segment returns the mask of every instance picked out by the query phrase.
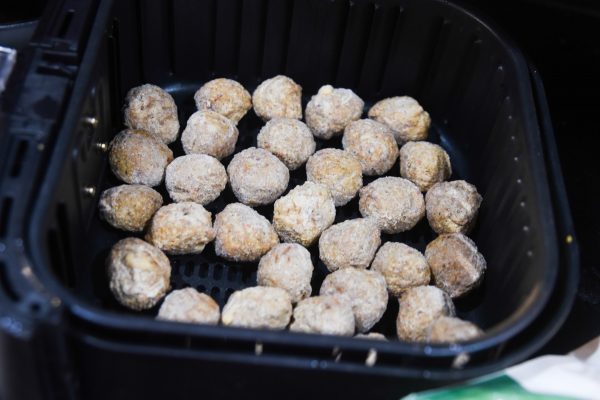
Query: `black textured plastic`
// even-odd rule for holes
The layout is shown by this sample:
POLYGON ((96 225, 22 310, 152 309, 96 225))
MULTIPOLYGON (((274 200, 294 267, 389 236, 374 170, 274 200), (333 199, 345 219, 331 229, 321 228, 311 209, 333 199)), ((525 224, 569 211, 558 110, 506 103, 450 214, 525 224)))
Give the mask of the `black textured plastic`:
MULTIPOLYGON (((519 52, 495 31, 461 8, 440 0, 357 1, 337 0, 214 0, 197 2, 184 0, 117 1, 101 1, 98 13, 40 192, 34 204, 27 243, 36 272, 47 287, 60 296, 81 338, 73 350, 103 363, 118 354, 124 368, 141 363, 136 353, 174 365, 184 356, 215 362, 215 368, 234 364, 239 373, 247 363, 344 372, 375 373, 386 376, 443 380, 457 379, 499 366, 508 343, 519 343, 520 332, 531 332, 531 324, 546 304, 553 289, 559 263, 556 229, 540 140, 539 128, 528 68, 519 52), (104 261, 111 246, 124 235, 101 222, 96 215, 97 196, 102 190, 118 183, 108 170, 106 155, 96 149, 122 129, 122 102, 128 88, 148 82, 164 87, 176 97, 182 125, 194 110, 193 93, 205 81, 221 76, 237 79, 251 90, 263 80, 282 72, 302 84, 305 101, 324 84, 352 88, 369 104, 388 96, 405 94, 417 98, 434 118, 430 139, 443 145, 452 157, 453 179, 463 178, 475 184, 484 198, 476 228, 471 235, 489 263, 483 287, 457 304, 461 316, 479 323, 488 333, 480 340, 459 346, 427 346, 396 341, 371 343, 346 338, 177 324, 152 321, 153 310, 137 316, 117 305, 108 290, 104 261), (471 354, 470 371, 450 370, 454 357, 463 351, 471 354), (370 346, 378 349, 378 361, 372 369, 363 365, 370 346), (255 342, 263 344, 260 357, 255 353, 255 342), (91 116, 99 122, 95 126, 88 123, 91 116)), ((216 258, 211 244, 200 256, 172 257, 174 287, 193 286, 215 297, 222 305, 232 291, 255 284, 256 264, 235 264, 216 258)), ((251 111, 240 123, 239 149, 252 146, 261 123, 251 111)), ((434 236, 423 220, 413 231, 384 240, 401 240, 422 249, 434 236)), ((393 337, 397 304, 392 300, 385 316, 375 329, 393 337)), ((208 209, 216 213, 234 198, 229 188, 208 209)), ((356 215, 356 200, 338 210, 337 221, 356 215)), ((312 248, 316 270, 313 286, 316 293, 325 272, 312 248)), ((303 169, 292 174, 290 188, 304 180, 303 169)), ((93 383, 90 365, 80 360, 83 374, 93 383)), ((269 218, 273 206, 259 208, 269 218)), ((176 154, 181 154, 180 144, 173 145, 176 154)), ((327 145, 340 147, 338 138, 327 145)), ((398 174, 397 163, 390 174, 398 174)), ((149 363, 142 368, 154 371, 149 363)))

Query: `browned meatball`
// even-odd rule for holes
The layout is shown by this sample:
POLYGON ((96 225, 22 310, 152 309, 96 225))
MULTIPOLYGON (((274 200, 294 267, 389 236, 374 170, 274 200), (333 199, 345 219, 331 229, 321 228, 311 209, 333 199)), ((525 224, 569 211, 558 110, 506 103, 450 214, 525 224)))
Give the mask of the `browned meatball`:
POLYGON ((121 185, 105 190, 100 197, 99 206, 100 216, 115 228, 128 231, 139 232, 143 230, 156 211, 163 205, 163 199, 161 195, 153 189, 143 185, 121 185))
POLYGON ((109 151, 109 163, 114 174, 121 180, 130 184, 140 184, 148 186, 157 186, 162 182, 167 164, 171 162, 173 158, 173 153, 163 142, 154 135, 148 132, 140 130, 134 130, 126 129, 117 134, 110 144, 109 151))

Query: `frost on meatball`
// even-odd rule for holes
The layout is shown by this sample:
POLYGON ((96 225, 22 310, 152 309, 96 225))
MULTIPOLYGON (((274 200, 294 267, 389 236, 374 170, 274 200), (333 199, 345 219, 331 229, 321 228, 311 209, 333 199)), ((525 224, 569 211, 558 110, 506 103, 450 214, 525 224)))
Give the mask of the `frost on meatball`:
POLYGON ((154 135, 146 131, 126 129, 118 133, 111 142, 109 148, 109 162, 111 169, 117 178, 129 184, 140 184, 148 186, 157 186, 162 182, 167 164, 173 160, 173 152, 159 139, 154 135))
POLYGON ((311 295, 312 290, 311 285, 311 280, 314 267, 313 266, 310 254, 304 247, 298 244, 285 243, 276 245, 267 253, 260 260, 257 273, 257 283, 261 286, 278 287, 288 291, 294 304, 311 295))
POLYGON ((364 106, 363 100, 359 97, 350 89, 334 88, 330 85, 325 85, 320 88, 317 94, 313 96, 306 106, 305 115, 306 122, 315 137, 327 140, 342 133, 345 127, 351 122, 360 119, 364 106))
POLYGON ((156 191, 144 185, 121 185, 106 190, 100 195, 99 208, 100 216, 115 228, 128 231, 139 232, 143 230, 156 211, 163 205, 163 197, 156 191))
POLYGON ((482 199, 475 186, 470 184, 462 180, 457 181, 445 182, 433 185, 428 191, 425 198, 426 206, 427 218, 432 229, 438 234, 451 233, 468 233, 474 225, 482 199))
POLYGON ((165 295, 169 288, 170 282, 171 267, 168 259, 162 251, 138 238, 126 238, 118 242, 112 247, 107 260, 107 266, 110 289, 117 300, 123 305, 134 310, 142 310, 151 308, 165 295))
POLYGON ((368 117, 389 126, 393 130, 397 143, 400 145, 408 141, 413 141, 426 140, 431 122, 430 116, 415 99, 407 96, 393 97, 382 100, 373 105, 368 113, 368 117))
POLYGON ((345 268, 336 271, 328 275, 323 282, 320 291, 320 295, 332 295, 337 296, 343 301, 351 305, 354 313, 357 332, 364 333, 371 329, 382 317, 386 309, 388 301, 388 295, 385 280, 381 274, 375 271, 352 268, 345 268))
POLYGON ((184 289, 176 290, 167 295, 162 304, 157 315, 157 319, 189 323, 195 323, 217 325, 220 319, 220 310, 218 305, 211 297, 192 288, 186 288, 184 289))
POLYGON ((359 209, 362 216, 366 218, 370 217, 374 218, 382 231, 391 234, 397 233, 409 230, 413 228, 425 214, 425 205, 423 196, 417 186, 405 179, 397 177, 384 177, 376 180, 361 189, 359 193, 359 209))
POLYGON ((188 120, 181 138, 183 149, 186 154, 206 154, 214 157, 220 160, 234 153, 239 133, 235 124, 225 117, 215 112, 208 110, 194 112, 188 120))
POLYGON ((252 101, 255 113, 262 119, 266 121, 275 118, 281 118, 302 119, 302 107, 301 103, 302 91, 302 87, 295 82, 291 78, 281 75, 279 75, 264 81, 257 87, 252 96, 252 101))
POLYGON ((325 229, 333 224, 336 212, 333 200, 329 191, 325 186, 311 182, 306 182, 302 185, 297 186, 286 195, 277 200, 274 205, 273 225, 282 241, 297 243, 307 247, 314 243, 325 229))
POLYGON ((342 140, 343 148, 357 158, 361 165, 363 174, 370 176, 378 176, 383 174, 390 170, 398 157, 398 147, 390 128, 378 122, 368 119, 364 119, 352 122, 346 126, 342 140))
POLYGON ((429 266, 425 258, 422 253, 415 249, 402 243, 387 242, 380 248, 375 257, 371 266, 372 269, 381 273, 385 278, 388 290, 392 296, 399 297, 407 288, 418 286, 428 285, 430 281, 431 275, 429 266))
POLYGON ((230 297, 223 309, 221 320, 223 325, 230 326, 251 328, 274 329, 282 329, 286 328, 290 320, 292 313, 292 305, 290 296, 286 291, 280 288, 258 286, 249 288, 234 292, 230 297))
POLYGON ((327 267, 329 271, 335 271, 344 268, 357 268, 366 269, 370 264, 375 254, 381 243, 380 232, 376 222, 369 219, 359 218, 342 222, 331 226, 322 233, 319 242, 319 251, 321 259, 327 267))
POLYGON ((162 207, 156 212, 151 221, 145 239, 149 242, 169 254, 197 254, 202 252, 207 244, 214 239, 215 235, 212 225, 211 217, 211 213, 206 210, 199 204, 191 202, 183 202, 179 203, 173 203, 162 207))
POLYGON ((226 206, 225 209, 216 216, 214 226, 216 234, 215 245, 216 254, 229 260, 241 262, 257 261, 272 248, 279 243, 278 237, 270 222, 264 217, 253 209, 240 203, 233 203, 226 206))
POLYGON ((473 323, 453 317, 447 317, 443 316, 434 321, 428 331, 428 342, 435 343, 456 343, 471 340, 483 335, 483 331, 473 323))
POLYGON ((215 158, 211 156, 202 154, 191 154, 183 156, 177 158, 167 166, 166 170, 165 183, 171 199, 176 202, 182 202, 191 201, 202 205, 206 205, 216 199, 225 188, 227 183, 227 174, 223 165, 215 158))
POLYGON ((127 94, 126 99, 127 105, 124 112, 125 125, 130 128, 144 130, 155 135, 166 144, 174 142, 177 138, 179 131, 179 123, 176 104, 171 95, 159 87, 151 84, 147 84, 130 89, 127 94))
POLYGON ((317 296, 305 299, 299 302, 293 312, 293 321, 290 327, 290 331, 346 336, 352 336, 355 331, 355 321, 353 312, 350 304, 334 296, 317 296))
POLYGON ((291 170, 295 170, 305 163, 310 156, 315 152, 316 144, 313 136, 308 127, 302 122, 295 119, 274 118, 269 121, 261 129, 257 137, 257 146, 270 152, 278 158, 291 170))
POLYGON ((397 334, 400 340, 422 342, 427 341, 429 327, 439 318, 445 316, 455 316, 455 309, 452 300, 445 292, 434 286, 420 286, 407 289, 401 296, 399 300, 399 313, 397 319, 397 334))
POLYGON ((326 148, 317 152, 308 159, 306 167, 307 180, 324 185, 330 190, 334 200, 335 206, 342 206, 348 203, 351 199, 355 197, 358 191, 363 185, 361 165, 357 159, 349 153, 343 150, 331 148, 326 148))
POLYGON ((251 147, 236 154, 229 164, 227 168, 231 187, 236 197, 240 202, 250 206, 256 206, 269 204, 275 201, 287 188, 289 181, 289 169, 278 158, 269 152, 263 149, 251 147))
POLYGON ((452 172, 449 156, 441 146, 427 142, 407 142, 400 150, 400 175, 416 184, 422 192, 428 191, 431 186, 448 178, 452 172))
POLYGON ((479 285, 483 279, 486 268, 486 262, 483 256, 478 250, 474 242, 463 234, 457 233, 455 234, 447 234, 441 235, 427 245, 425 256, 432 272, 434 284, 446 292, 453 298, 457 298, 463 296, 479 285))
POLYGON ((233 80, 223 78, 219 78, 210 81, 205 84, 195 93, 194 98, 198 110, 208 110, 216 112, 228 118, 236 125, 252 106, 252 101, 249 92, 239 83, 233 80))

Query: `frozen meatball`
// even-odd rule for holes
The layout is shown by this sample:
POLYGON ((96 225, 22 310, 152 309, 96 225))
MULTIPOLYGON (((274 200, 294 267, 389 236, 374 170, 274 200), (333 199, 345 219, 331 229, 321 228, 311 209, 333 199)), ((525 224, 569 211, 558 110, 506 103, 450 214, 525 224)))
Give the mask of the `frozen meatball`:
POLYGON ((257 143, 258 147, 270 152, 278 158, 291 170, 295 170, 305 163, 310 156, 315 152, 316 146, 314 138, 309 129, 303 122, 293 119, 276 118, 270 120, 261 129, 257 137, 257 143))
POLYGON ((278 237, 270 222, 264 217, 253 209, 240 203, 233 203, 226 206, 225 209, 216 216, 214 226, 216 234, 215 245, 216 254, 229 260, 241 262, 257 261, 272 248, 279 243, 278 237))
POLYGON ((334 88, 330 85, 325 85, 320 88, 317 94, 313 96, 306 106, 305 115, 306 122, 315 137, 327 140, 342 133, 345 127, 351 122, 360 119, 363 112, 364 104, 363 100, 359 97, 350 89, 334 88))
POLYGON ((328 275, 323 282, 320 291, 320 295, 334 295, 351 305, 354 313, 357 332, 364 333, 371 329, 382 317, 386 309, 388 301, 388 295, 385 280, 381 274, 375 271, 352 268, 343 268, 328 275))
POLYGON ((126 96, 127 105, 124 112, 125 125, 132 129, 138 129, 147 131, 155 135, 166 144, 174 142, 177 138, 179 131, 179 123, 177 109, 176 105, 171 95, 159 87, 151 84, 146 84, 131 89, 126 96))
POLYGON ((430 116, 415 99, 407 96, 388 98, 380 101, 371 107, 368 113, 369 118, 385 124, 393 130, 397 143, 400 145, 408 141, 413 141, 426 140, 431 122, 430 116))
POLYGON ((183 202, 190 201, 205 205, 216 199, 225 188, 228 180, 224 166, 215 158, 211 156, 203 154, 191 154, 183 156, 177 158, 167 166, 166 170, 165 183, 171 199, 176 202, 183 202))
POLYGON ((483 331, 473 323, 453 317, 449 317, 443 316, 434 321, 428 331, 428 342, 435 343, 456 343, 471 340, 483 335, 483 331))
POLYGON ((327 267, 329 271, 335 271, 344 268, 358 268, 367 269, 381 243, 380 235, 380 231, 375 221, 370 219, 358 218, 342 222, 331 226, 322 233, 319 240, 319 253, 321 259, 327 267))
POLYGON ((310 254, 304 247, 298 244, 293 244, 285 243, 276 245, 266 254, 260 260, 257 273, 257 283, 261 286, 279 287, 285 290, 290 294, 292 302, 296 303, 310 295, 312 291, 311 284, 311 280, 314 267, 313 266, 310 254))
POLYGON ((375 257, 371 266, 372 269, 381 273, 385 279, 389 293, 393 296, 398 297, 407 289, 411 287, 420 286, 429 284, 431 275, 429 266, 425 258, 422 253, 415 249, 402 243, 387 242, 380 248, 375 257))
POLYGON ((317 296, 302 300, 297 305, 293 313, 293 321, 290 327, 290 331, 346 336, 352 336, 355 331, 355 318, 350 304, 334 296, 317 296))
POLYGON ((317 152, 307 160, 306 168, 307 180, 324 185, 329 189, 333 197, 335 206, 342 206, 348 203, 351 199, 355 197, 358 191, 363 185, 361 165, 357 159, 349 153, 343 150, 332 148, 327 148, 317 152))
POLYGON ((474 242, 466 236, 457 232, 456 234, 447 234, 441 235, 427 245, 425 256, 432 272, 434 284, 446 292, 453 298, 461 297, 479 285, 483 278, 486 268, 486 262, 483 256, 478 250, 474 242))
POLYGON ((366 218, 371 217, 375 219, 379 227, 383 232, 391 234, 397 233, 409 230, 413 228, 425 214, 425 204, 423 196, 417 186, 405 179, 397 177, 384 177, 376 180, 361 189, 359 193, 359 209, 362 216, 366 218))
POLYGON ((234 194, 239 201, 250 206, 256 206, 269 204, 275 201, 287 188, 289 181, 289 169, 278 158, 269 152, 263 149, 251 147, 236 154, 227 167, 227 172, 229 176, 230 184, 234 194))
POLYGON ((364 119, 352 122, 345 128, 344 135, 342 140, 343 148, 357 158, 361 165, 363 174, 370 176, 378 176, 383 174, 390 170, 398 157, 398 147, 391 130, 385 125, 369 119, 364 119))
POLYGON ((365 339, 378 340, 387 340, 385 336, 383 334, 375 332, 369 332, 371 333, 364 334, 362 333, 355 335, 355 338, 365 339))
POLYGON ((214 157, 220 160, 234 153, 239 133, 237 127, 227 118, 213 111, 205 110, 193 113, 188 120, 186 127, 182 134, 181 140, 183 149, 186 154, 206 154, 214 157))
POLYGON ((115 228, 128 231, 137 232, 143 231, 146 225, 155 213, 163 204, 163 198, 158 192, 144 185, 122 185, 105 190, 101 195, 99 203, 100 216, 115 228))
POLYGON ((215 237, 215 233, 212 226, 211 213, 204 209, 204 207, 196 203, 190 202, 183 202, 179 203, 174 203, 161 207, 152 218, 145 239, 152 244, 169 254, 196 254, 201 253, 204 249, 206 244, 212 241, 215 237))
POLYGON ((336 212, 333 200, 329 191, 325 186, 311 182, 306 182, 302 185, 297 186, 286 195, 277 200, 274 205, 273 223, 274 227, 282 241, 298 243, 306 247, 308 247, 316 241, 321 233, 327 228, 333 224, 336 212))
POLYGON ((409 341, 423 342, 427 341, 429 328, 436 319, 445 316, 455 316, 455 309, 452 300, 445 292, 434 286, 420 286, 407 289, 401 296, 399 300, 399 311, 397 319, 397 334, 399 339, 409 341))
POLYGON ((430 225, 435 232, 439 234, 450 233, 468 233, 474 225, 482 199, 475 186, 470 184, 462 180, 457 181, 445 182, 433 185, 428 191, 425 198, 427 217, 430 225))
POLYGON ((219 306, 211 297, 192 288, 186 288, 184 289, 176 290, 167 295, 160 308, 158 314, 157 319, 191 323, 195 323, 215 325, 220 321, 220 311, 219 306))
POLYGON ((195 93, 194 98, 198 110, 207 110, 214 111, 228 118, 236 125, 252 106, 251 96, 240 83, 233 80, 223 78, 219 78, 210 81, 205 84, 195 93))
POLYGON ((427 142, 407 142, 400 150, 400 175, 416 184, 422 192, 428 191, 431 186, 439 182, 446 180, 452 173, 449 156, 441 146, 427 142))
POLYGON ((151 308, 165 295, 170 286, 171 265, 168 259, 162 251, 138 238, 126 238, 116 243, 112 248, 107 260, 107 265, 110 289, 117 300, 123 305, 134 310, 142 310, 151 308))
POLYGON ((113 172, 118 179, 130 184, 140 184, 148 186, 157 186, 162 182, 167 164, 171 162, 173 158, 173 153, 162 141, 152 134, 146 131, 126 129, 117 134, 111 142, 109 148, 109 163, 113 172))
POLYGON ((234 292, 230 297, 223 309, 221 321, 223 325, 250 328, 275 329, 282 329, 286 328, 290 320, 292 313, 292 305, 290 296, 286 291, 280 288, 258 286, 249 288, 234 292))
POLYGON ((281 75, 279 75, 264 81, 257 87, 252 96, 252 101, 255 113, 262 119, 266 121, 275 118, 281 118, 302 119, 302 106, 301 102, 302 94, 302 87, 295 82, 291 78, 281 75))

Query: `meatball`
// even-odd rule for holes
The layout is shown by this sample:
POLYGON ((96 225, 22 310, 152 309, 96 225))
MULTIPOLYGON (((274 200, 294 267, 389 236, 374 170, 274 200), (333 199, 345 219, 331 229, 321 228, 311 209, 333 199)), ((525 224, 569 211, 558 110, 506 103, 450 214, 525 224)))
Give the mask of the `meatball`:
POLYGON ((446 180, 452 173, 449 156, 441 146, 427 142, 407 142, 400 150, 400 175, 416 184, 422 192, 428 191, 431 186, 439 182, 446 180))
POLYGON ((167 295, 158 312, 157 319, 191 323, 199 323, 204 324, 217 325, 220 319, 220 311, 219 306, 211 297, 192 288, 187 288, 176 290, 167 295))
POLYGON ((281 118, 302 119, 302 87, 295 82, 291 78, 281 75, 279 75, 264 81, 257 87, 252 96, 252 101, 255 113, 262 119, 266 121, 275 118, 281 118))
POLYGON ((316 144, 313 136, 308 127, 302 122, 294 119, 274 118, 269 121, 261 129, 257 137, 257 143, 258 147, 270 152, 278 158, 291 170, 295 170, 305 163, 310 156, 315 152, 316 144))
POLYGON ((313 96, 306 106, 305 115, 306 122, 315 137, 327 140, 342 133, 345 127, 351 122, 359 119, 363 112, 364 104, 363 100, 359 97, 350 89, 334 88, 330 85, 325 85, 320 88, 317 94, 313 96))
POLYGON ((148 186, 157 186, 162 182, 167 164, 173 160, 173 153, 162 141, 152 134, 146 131, 126 129, 117 134, 111 142, 109 148, 109 161, 111 169, 117 178, 129 184, 140 184, 148 186))
POLYGON ((476 188, 472 185, 462 180, 456 181, 439 183, 432 186, 428 191, 425 198, 427 217, 430 225, 435 232, 439 234, 450 233, 468 233, 474 225, 482 199, 476 188))
POLYGON ((224 210, 217 214, 214 226, 216 234, 215 247, 216 254, 229 260, 241 262, 257 261, 272 248, 279 243, 278 237, 270 222, 264 217, 253 209, 240 203, 233 203, 226 206, 224 210))
POLYGON ((190 201, 205 205, 216 199, 225 188, 228 180, 224 166, 215 158, 211 156, 203 154, 191 154, 183 156, 177 158, 167 166, 166 170, 165 183, 171 199, 176 202, 183 202, 190 201))
POLYGON ((177 107, 171 95, 159 87, 151 84, 146 84, 130 89, 126 97, 127 105, 124 112, 125 125, 129 128, 143 130, 147 131, 157 136, 160 140, 166 144, 174 142, 177 138, 180 126, 178 118, 177 107))
POLYGON ((299 302, 293 312, 293 321, 290 327, 290 331, 346 336, 353 336, 355 329, 355 320, 352 308, 348 302, 344 302, 334 296, 319 296, 307 298, 299 302))
POLYGON ((286 195, 277 200, 274 205, 273 223, 274 227, 282 241, 298 243, 306 247, 314 243, 325 229, 332 225, 334 221, 336 212, 333 200, 329 191, 325 186, 311 182, 306 182, 302 185, 297 186, 286 195))
POLYGON ((134 310, 142 310, 151 308, 165 295, 169 288, 170 282, 171 267, 168 259, 162 251, 138 238, 126 238, 118 242, 112 247, 107 260, 107 265, 110 289, 117 300, 124 306, 134 310))
POLYGON ((381 244, 380 232, 376 222, 370 219, 359 218, 342 222, 331 226, 322 233, 319 240, 319 251, 321 259, 327 267, 329 271, 335 271, 344 268, 357 268, 366 269, 370 264, 377 250, 381 244))
POLYGON ((428 341, 434 343, 456 343, 471 340, 483 335, 483 331, 473 323, 459 319, 460 318, 442 316, 435 320, 428 330, 428 341))
POLYGON ((435 320, 444 316, 455 316, 455 310, 454 305, 448 294, 434 286, 420 286, 407 289, 401 296, 399 300, 399 311, 397 319, 397 334, 400 340, 423 342, 427 341, 428 335, 428 330, 435 320))
POLYGON ((350 268, 343 268, 328 275, 323 282, 320 291, 320 295, 335 295, 352 306, 356 324, 356 328, 358 332, 363 333, 371 329, 382 317, 387 307, 388 297, 385 280, 382 275, 375 271, 350 268))
POLYGON ((290 294, 292 302, 296 303, 309 296, 312 291, 311 284, 311 280, 314 267, 313 266, 310 253, 302 246, 298 244, 290 244, 286 243, 276 245, 266 254, 260 260, 257 273, 257 283, 261 286, 278 287, 284 289, 290 294))
POLYGON ((163 204, 163 199, 161 195, 153 189, 143 185, 121 185, 106 190, 100 195, 99 208, 100 216, 115 228, 127 231, 138 232, 143 231, 148 222, 154 214, 163 204))
POLYGON ((186 154, 206 154, 214 157, 220 160, 234 153, 239 134, 237 127, 227 118, 215 112, 208 110, 195 112, 191 115, 182 134, 181 140, 183 149, 186 154))
POLYGON ((387 285, 388 291, 392 296, 399 297, 407 288, 418 286, 428 285, 431 277, 430 269, 425 258, 422 253, 415 249, 402 243, 387 242, 380 248, 375 257, 371 266, 372 270, 378 271, 384 276, 387 285))
POLYGON ((223 309, 221 321, 223 325, 250 328, 277 329, 283 329, 288 325, 292 312, 292 305, 290 296, 286 291, 280 288, 259 286, 249 288, 234 292, 230 297, 223 309))
POLYGON ((327 148, 317 152, 307 160, 306 168, 307 180, 324 185, 329 189, 333 198, 335 206, 342 206, 348 203, 351 199, 355 197, 358 191, 363 185, 361 165, 357 159, 349 153, 339 149, 327 148))
POLYGON ((375 219, 379 227, 383 232, 391 234, 397 233, 409 230, 413 228, 425 214, 425 205, 423 196, 416 185, 405 179, 397 177, 383 177, 374 181, 370 184, 362 188, 359 193, 359 209, 362 216, 366 218, 371 217, 375 219))
POLYGON ((366 334, 360 333, 356 335, 355 334, 355 338, 363 339, 380 340, 387 340, 385 336, 383 334, 375 332, 371 332, 366 334))
POLYGON ((214 111, 228 118, 236 125, 252 106, 251 96, 240 83, 233 80, 222 78, 217 78, 206 83, 195 93, 194 98, 198 110, 209 110, 214 111))
POLYGON ((427 245, 425 256, 432 272, 434 284, 446 292, 453 298, 461 297, 480 285, 486 269, 486 262, 483 256, 478 250, 474 242, 463 234, 457 233, 455 234, 445 234, 438 237, 427 245))
POLYGON ((407 96, 388 98, 380 101, 371 107, 368 113, 368 117, 389 126, 393 130, 397 143, 400 145, 408 141, 426 140, 431 122, 430 116, 415 99, 407 96))
POLYGON ((274 202, 287 188, 289 181, 289 171, 285 165, 275 156, 266 150, 257 148, 251 147, 236 154, 229 164, 227 168, 231 187, 237 199, 244 204, 251 206, 265 205, 274 202))
POLYGON ((384 174, 391 169, 398 157, 398 147, 396 143, 391 130, 386 126, 378 122, 368 119, 364 119, 352 122, 345 128, 344 135, 342 140, 343 148, 357 158, 361 165, 363 174, 370 176, 376 176, 384 174))
POLYGON ((152 218, 145 239, 152 244, 169 254, 196 254, 201 253, 204 249, 206 244, 212 241, 215 237, 215 233, 212 226, 211 213, 204 209, 204 207, 196 203, 190 202, 183 202, 179 203, 174 203, 161 207, 152 218))

